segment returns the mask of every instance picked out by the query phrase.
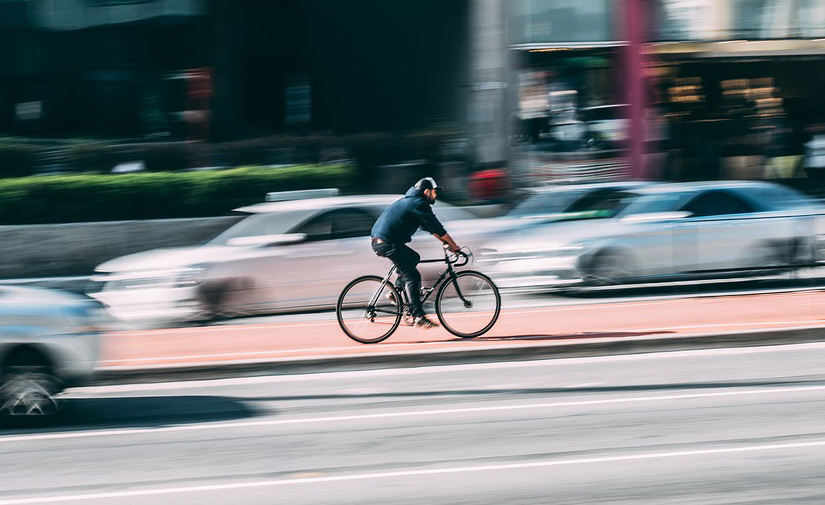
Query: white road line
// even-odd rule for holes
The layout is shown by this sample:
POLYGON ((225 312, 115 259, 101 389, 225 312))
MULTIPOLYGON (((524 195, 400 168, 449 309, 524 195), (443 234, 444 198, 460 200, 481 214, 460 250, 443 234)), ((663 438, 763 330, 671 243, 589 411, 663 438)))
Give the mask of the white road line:
POLYGON ((276 375, 257 377, 242 377, 222 379, 211 379, 180 382, 168 382, 103 386, 93 386, 74 388, 72 392, 97 394, 148 391, 162 391, 234 386, 327 380, 338 380, 350 378, 363 378, 441 373, 457 371, 475 371, 479 370, 569 366, 588 363, 639 361, 645 361, 661 359, 677 359, 701 356, 718 356, 783 352, 792 352, 802 350, 820 350, 825 348, 825 341, 811 343, 774 345, 758 347, 705 349, 610 356, 533 360, 527 361, 445 365, 408 368, 350 371, 289 375, 276 375))
POLYGON ((17 505, 95 500, 215 491, 220 491, 293 485, 316 484, 330 482, 356 481, 434 475, 536 468, 560 466, 593 464, 713 455, 775 451, 815 448, 825 446, 825 440, 807 442, 757 445, 738 447, 635 454, 612 456, 535 461, 527 463, 518 463, 469 466, 356 474, 321 477, 298 477, 235 483, 137 490, 27 498, 14 498, 0 501, 0 505, 17 505))
POLYGON ((601 405, 671 401, 676 400, 769 394, 820 391, 825 390, 825 386, 801 386, 797 387, 775 388, 741 391, 735 391, 627 398, 526 404, 410 411, 311 418, 279 419, 194 425, 168 426, 153 428, 142 428, 53 433, 30 435, 0 437, 0 444, 27 441, 70 439, 129 435, 151 433, 216 430, 268 426, 319 423, 338 423, 344 421, 399 418, 487 412, 493 412, 601 405))

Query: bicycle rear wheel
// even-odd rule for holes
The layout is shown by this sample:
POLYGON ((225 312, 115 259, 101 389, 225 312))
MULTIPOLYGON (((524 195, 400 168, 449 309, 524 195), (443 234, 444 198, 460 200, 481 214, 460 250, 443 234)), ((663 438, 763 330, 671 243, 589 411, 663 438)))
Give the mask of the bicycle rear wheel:
POLYGON ((462 271, 442 285, 437 294, 435 306, 438 318, 444 328, 454 335, 463 338, 472 338, 482 335, 491 329, 499 317, 501 305, 501 299, 498 289, 490 278, 483 274, 473 271, 462 271))
POLYGON ((402 314, 401 297, 397 289, 390 283, 383 283, 384 279, 378 276, 363 276, 352 281, 343 289, 336 306, 336 315, 340 326, 347 336, 358 342, 367 344, 381 342, 390 336, 399 326, 402 314))

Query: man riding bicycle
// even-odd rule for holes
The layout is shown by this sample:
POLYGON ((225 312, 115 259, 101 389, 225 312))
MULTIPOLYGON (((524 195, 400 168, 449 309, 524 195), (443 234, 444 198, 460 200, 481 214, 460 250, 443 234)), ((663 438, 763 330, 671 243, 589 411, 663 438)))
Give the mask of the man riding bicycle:
POLYGON ((373 250, 379 256, 389 258, 396 267, 399 274, 397 284, 407 295, 411 313, 418 328, 430 329, 438 325, 426 317, 422 306, 420 293, 421 279, 417 266, 420 261, 420 255, 406 245, 412 240, 412 235, 420 228, 432 234, 452 252, 458 252, 460 248, 448 233, 433 212, 431 206, 435 203, 438 192, 442 190, 431 177, 424 177, 408 190, 404 197, 390 205, 377 220, 371 232, 373 250))

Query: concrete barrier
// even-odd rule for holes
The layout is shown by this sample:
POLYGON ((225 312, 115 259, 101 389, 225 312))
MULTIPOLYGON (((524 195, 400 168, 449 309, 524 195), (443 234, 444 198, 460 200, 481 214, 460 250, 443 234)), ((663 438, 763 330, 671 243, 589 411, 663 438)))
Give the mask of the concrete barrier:
POLYGON ((9 279, 29 277, 84 275, 91 273, 95 266, 105 261, 127 254, 165 247, 174 247, 200 244, 213 237, 239 220, 242 216, 226 216, 224 217, 100 222, 44 225, 0 226, 0 279, 9 279))

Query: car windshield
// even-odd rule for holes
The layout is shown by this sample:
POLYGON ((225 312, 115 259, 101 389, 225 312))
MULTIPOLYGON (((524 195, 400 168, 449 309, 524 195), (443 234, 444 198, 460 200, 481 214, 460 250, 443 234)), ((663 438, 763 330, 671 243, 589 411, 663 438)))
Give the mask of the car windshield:
POLYGON ((210 241, 209 240, 208 245, 230 245, 231 240, 244 237, 252 237, 290 233, 295 227, 306 220, 309 216, 306 211, 286 211, 284 212, 275 212, 251 214, 210 241))
POLYGON ((626 118, 628 111, 626 106, 603 106, 599 107, 595 107, 584 109, 584 116, 587 121, 596 121, 619 120, 626 118))
POLYGON ((622 210, 621 215, 625 216, 637 214, 643 214, 678 211, 685 202, 696 193, 690 192, 668 192, 666 193, 650 194, 644 195, 631 202, 622 210))
POLYGON ((611 190, 597 191, 587 195, 574 203, 563 213, 562 219, 569 220, 611 218, 617 215, 621 212, 633 201, 638 198, 639 194, 627 191, 612 189, 611 190))
POLYGON ((638 198, 638 194, 618 188, 605 188, 594 190, 582 190, 573 195, 565 195, 569 199, 558 203, 558 211, 549 210, 549 207, 543 209, 541 213, 533 214, 538 216, 552 214, 559 220, 579 220, 588 219, 611 218, 615 216, 625 208, 629 203, 638 198))
POLYGON ((523 201, 507 213, 506 216, 512 218, 523 218, 523 217, 558 213, 562 212, 589 190, 583 189, 573 189, 569 190, 558 190, 537 192, 528 197, 523 201))

